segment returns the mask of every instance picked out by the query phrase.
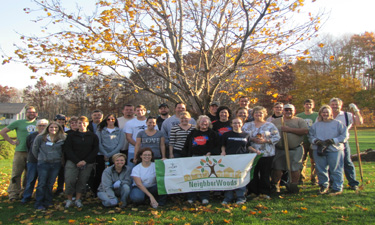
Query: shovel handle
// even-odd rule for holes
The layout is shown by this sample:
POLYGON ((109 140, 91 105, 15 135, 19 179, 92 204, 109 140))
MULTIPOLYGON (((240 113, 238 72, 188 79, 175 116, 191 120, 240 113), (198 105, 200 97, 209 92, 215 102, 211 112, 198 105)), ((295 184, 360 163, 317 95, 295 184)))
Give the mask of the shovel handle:
MULTIPOLYGON (((288 143, 287 134, 286 132, 282 132, 284 141, 284 148, 286 157, 286 161, 288 170, 289 180, 290 184, 292 181, 292 176, 291 172, 292 173, 291 169, 290 160, 289 148, 288 143)), ((281 122, 283 127, 285 125, 284 120, 283 116, 282 118, 281 116, 281 122)))
POLYGON ((361 182, 363 186, 363 174, 361 158, 359 144, 357 132, 357 129, 354 118, 354 110, 352 114, 352 115, 354 131, 355 136, 356 148, 358 157, 359 169, 361 178, 361 182))

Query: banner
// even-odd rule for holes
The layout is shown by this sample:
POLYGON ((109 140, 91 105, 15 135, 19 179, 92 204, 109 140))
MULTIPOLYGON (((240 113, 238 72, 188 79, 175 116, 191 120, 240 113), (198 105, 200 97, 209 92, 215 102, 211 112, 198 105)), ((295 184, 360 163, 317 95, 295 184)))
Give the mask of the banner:
POLYGON ((254 153, 250 154, 246 154, 219 156, 209 156, 193 157, 159 160, 155 160, 158 192, 160 194, 168 194, 205 191, 218 190, 233 190, 247 185, 253 177, 253 169, 261 156, 254 153))

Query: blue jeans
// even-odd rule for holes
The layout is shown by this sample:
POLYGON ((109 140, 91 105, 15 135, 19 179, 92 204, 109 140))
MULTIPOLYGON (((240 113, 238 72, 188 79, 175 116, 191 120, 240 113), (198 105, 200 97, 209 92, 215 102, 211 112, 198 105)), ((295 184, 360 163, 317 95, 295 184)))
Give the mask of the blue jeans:
MULTIPOLYGON (((145 201, 145 197, 146 197, 145 193, 136 186, 133 186, 131 191, 130 194, 130 200, 137 204, 143 203, 145 201)), ((146 189, 154 196, 154 198, 158 201, 159 205, 165 205, 166 201, 166 196, 168 195, 164 195, 158 196, 157 188, 157 184, 153 186, 146 189)))
POLYGON ((135 165, 131 162, 129 161, 135 157, 134 152, 128 152, 127 164, 130 169, 132 169, 135 165))
POLYGON ((237 199, 236 201, 241 201, 246 200, 245 194, 246 190, 246 186, 233 190, 225 191, 224 196, 224 201, 228 202, 229 204, 234 198, 234 192, 236 193, 237 199))
POLYGON ((52 205, 52 190, 61 166, 61 162, 53 163, 48 163, 42 162, 44 163, 38 163, 37 167, 38 175, 38 185, 36 191, 36 200, 35 207, 37 208, 41 206, 47 207, 51 205, 52 205))
POLYGON ((121 188, 116 189, 112 189, 108 190, 105 192, 98 192, 97 194, 98 198, 102 201, 103 206, 107 207, 111 207, 117 205, 119 202, 117 197, 120 197, 120 199, 122 203, 122 207, 125 207, 127 204, 127 199, 130 193, 130 187, 127 185, 125 184, 120 187, 121 188))
POLYGON ((349 144, 349 142, 345 142, 347 143, 344 143, 344 156, 343 165, 346 179, 347 179, 350 186, 354 186, 359 185, 359 183, 356 179, 356 174, 354 165, 351 159, 351 152, 349 144))
POLYGON ((331 186, 334 191, 341 191, 343 187, 343 168, 344 152, 342 151, 328 152, 327 151, 325 156, 318 156, 317 152, 315 149, 313 153, 316 165, 317 173, 320 187, 321 186, 328 187, 331 179, 331 186))
POLYGON ((27 181, 25 190, 23 194, 23 198, 21 201, 24 203, 29 202, 32 196, 32 195, 38 175, 37 170, 37 163, 32 163, 28 162, 27 165, 27 170, 26 179, 27 181))

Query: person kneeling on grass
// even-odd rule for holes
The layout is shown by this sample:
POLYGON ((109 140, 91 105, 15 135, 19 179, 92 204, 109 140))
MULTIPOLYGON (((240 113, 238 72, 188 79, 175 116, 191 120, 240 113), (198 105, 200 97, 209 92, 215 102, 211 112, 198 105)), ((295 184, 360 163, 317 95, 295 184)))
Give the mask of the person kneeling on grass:
POLYGON ((103 175, 102 173, 101 183, 98 189, 98 193, 97 194, 98 198, 102 201, 103 206, 107 207, 111 207, 115 206, 119 203, 118 196, 122 202, 121 207, 125 207, 127 204, 127 199, 129 195, 130 191, 131 179, 130 175, 131 171, 125 164, 126 160, 126 155, 121 153, 114 154, 112 158, 114 165, 110 166, 104 170, 103 175))
POLYGON ((149 147, 144 148, 137 152, 137 162, 141 162, 133 168, 131 175, 134 181, 133 183, 133 187, 130 194, 130 198, 134 203, 139 204, 144 203, 146 195, 150 198, 150 205, 154 208, 164 205, 166 200, 166 195, 158 196, 157 190, 156 175, 155 164, 156 163, 152 162, 154 158, 153 151, 149 147), (158 201, 155 199, 158 198, 158 201))

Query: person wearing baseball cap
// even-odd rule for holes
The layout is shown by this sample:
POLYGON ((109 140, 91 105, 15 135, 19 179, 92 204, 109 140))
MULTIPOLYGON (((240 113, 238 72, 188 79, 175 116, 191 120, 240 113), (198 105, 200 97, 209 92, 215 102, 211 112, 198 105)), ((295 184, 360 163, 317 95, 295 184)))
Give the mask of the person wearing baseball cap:
POLYGON ((304 151, 302 146, 303 142, 303 136, 308 134, 309 130, 305 120, 301 118, 295 117, 295 109, 294 105, 290 104, 285 104, 283 110, 283 117, 278 118, 273 120, 272 122, 278 129, 281 135, 284 131, 287 135, 287 140, 284 140, 283 134, 280 140, 276 145, 276 151, 275 156, 273 162, 273 167, 272 184, 276 186, 276 192, 278 189, 279 183, 281 179, 283 172, 288 170, 286 162, 285 146, 283 142, 287 141, 288 145, 292 179, 290 183, 296 186, 299 184, 300 171, 302 168, 302 159, 304 151))
POLYGON ((160 109, 158 110, 160 115, 157 118, 157 122, 156 120, 158 128, 160 130, 161 130, 162 122, 163 124, 164 120, 170 117, 169 113, 170 109, 169 111, 169 106, 165 103, 161 103, 158 108, 160 109))
POLYGON ((209 111, 206 115, 209 117, 212 123, 216 122, 218 120, 217 111, 217 110, 220 105, 221 104, 217 101, 212 101, 209 105, 209 111))

